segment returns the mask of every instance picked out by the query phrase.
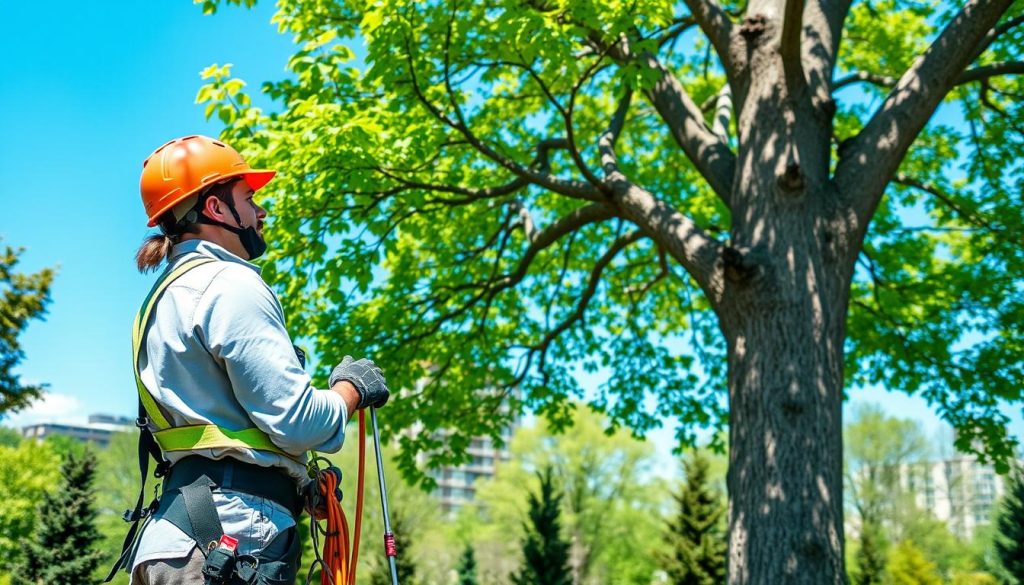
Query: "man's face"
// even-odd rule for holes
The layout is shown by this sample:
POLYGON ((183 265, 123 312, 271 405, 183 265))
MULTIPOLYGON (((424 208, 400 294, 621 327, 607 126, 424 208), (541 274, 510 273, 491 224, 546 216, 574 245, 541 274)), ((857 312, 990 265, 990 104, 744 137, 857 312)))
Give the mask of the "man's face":
POLYGON ((240 180, 235 183, 232 190, 232 195, 235 208, 241 220, 241 225, 238 227, 247 227, 254 226, 261 237, 263 232, 264 220, 267 215, 266 210, 255 203, 254 198, 254 192, 249 186, 245 180, 240 180))

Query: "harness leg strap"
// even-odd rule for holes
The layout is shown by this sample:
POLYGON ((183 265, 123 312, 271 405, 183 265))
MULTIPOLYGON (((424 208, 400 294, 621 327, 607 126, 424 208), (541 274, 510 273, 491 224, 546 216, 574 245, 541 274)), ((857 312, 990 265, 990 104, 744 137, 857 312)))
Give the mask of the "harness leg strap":
POLYGON ((205 476, 200 476, 195 482, 180 488, 192 534, 205 557, 215 547, 224 533, 213 499, 211 487, 214 485, 210 479, 205 476))

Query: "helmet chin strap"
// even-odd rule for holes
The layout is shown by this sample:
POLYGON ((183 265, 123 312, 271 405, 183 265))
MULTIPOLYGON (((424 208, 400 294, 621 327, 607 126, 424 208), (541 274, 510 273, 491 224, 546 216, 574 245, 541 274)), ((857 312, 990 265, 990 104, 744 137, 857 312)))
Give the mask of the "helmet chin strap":
MULTIPOLYGON (((261 256, 266 250, 267 246, 265 241, 259 235, 254 226, 242 227, 233 226, 211 218, 194 209, 189 215, 195 212, 198 216, 194 221, 198 223, 202 223, 221 227, 237 235, 250 260, 253 260, 261 256)), ((233 204, 225 202, 239 226, 242 226, 242 221, 233 204)))

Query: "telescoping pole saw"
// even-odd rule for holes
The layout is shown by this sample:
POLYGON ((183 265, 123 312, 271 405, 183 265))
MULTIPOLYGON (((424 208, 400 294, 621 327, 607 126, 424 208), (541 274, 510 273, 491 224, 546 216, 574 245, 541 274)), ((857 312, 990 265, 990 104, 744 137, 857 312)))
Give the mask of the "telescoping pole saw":
POLYGON ((375 407, 371 407, 370 411, 374 440, 380 492, 385 531, 384 536, 385 552, 388 559, 392 585, 398 585, 396 561, 397 551, 394 536, 391 529, 387 499, 385 480, 382 463, 381 448, 375 407))
MULTIPOLYGON (((333 466, 316 471, 319 495, 325 506, 327 524, 326 531, 320 528, 315 519, 311 519, 311 534, 314 540, 314 548, 317 558, 307 577, 307 584, 314 568, 319 565, 321 572, 321 585, 354 585, 359 546, 363 505, 363 494, 365 463, 365 444, 366 434, 365 411, 359 411, 359 450, 354 535, 351 551, 349 545, 349 525, 340 504, 341 496, 338 486, 341 478, 340 470, 333 466), (322 554, 318 551, 317 537, 322 534, 324 538, 322 554)), ((396 560, 397 550, 394 536, 391 529, 382 459, 381 447, 375 407, 371 407, 370 412, 384 524, 384 549, 388 559, 392 585, 398 585, 396 560)))

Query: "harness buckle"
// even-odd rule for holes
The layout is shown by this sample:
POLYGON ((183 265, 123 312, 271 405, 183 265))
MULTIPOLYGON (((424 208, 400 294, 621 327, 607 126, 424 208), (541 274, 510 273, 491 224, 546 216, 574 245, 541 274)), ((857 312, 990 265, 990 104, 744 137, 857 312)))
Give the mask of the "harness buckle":
POLYGON ((222 535, 219 542, 210 542, 209 547, 209 553, 202 568, 202 574, 208 578, 208 583, 226 583, 234 573, 236 558, 237 540, 227 535, 222 535))
POLYGON ((235 572, 235 576, 240 580, 247 585, 251 585, 257 583, 259 562, 259 559, 255 556, 247 554, 245 555, 239 555, 236 559, 235 572))
POLYGON ((162 462, 158 463, 154 471, 154 478, 162 478, 166 476, 169 472, 171 468, 171 463, 167 461, 162 462))
POLYGON ((143 429, 147 428, 149 423, 149 418, 146 416, 142 416, 135 419, 135 424, 138 428, 143 429))

